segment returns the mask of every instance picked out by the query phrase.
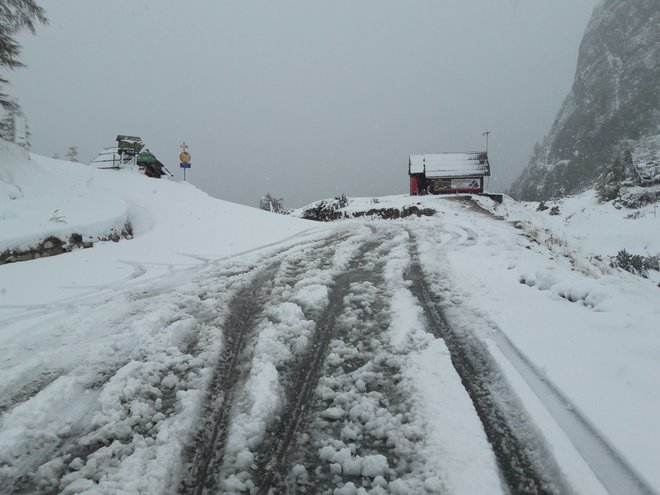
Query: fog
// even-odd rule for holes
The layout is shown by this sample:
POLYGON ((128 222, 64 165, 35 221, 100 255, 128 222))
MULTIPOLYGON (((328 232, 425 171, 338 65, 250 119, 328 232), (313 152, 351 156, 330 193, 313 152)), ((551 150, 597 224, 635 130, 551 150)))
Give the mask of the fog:
POLYGON ((70 145, 78 146, 80 161, 89 162, 103 147, 112 146, 117 133, 136 135, 180 178, 179 145, 185 139, 193 160, 187 179, 215 197, 255 206, 266 191, 284 199, 287 206, 297 206, 341 193, 354 196, 373 196, 408 192, 407 163, 410 154, 444 151, 471 151, 485 149, 484 131, 490 130, 491 191, 503 191, 527 164, 534 143, 544 137, 572 83, 579 44, 596 0, 273 0, 227 1, 123 0, 84 2, 71 0, 43 1, 51 25, 38 27, 37 36, 21 35, 23 61, 29 68, 7 74, 13 84, 7 91, 19 99, 33 132, 32 148, 35 153, 63 156, 70 145))

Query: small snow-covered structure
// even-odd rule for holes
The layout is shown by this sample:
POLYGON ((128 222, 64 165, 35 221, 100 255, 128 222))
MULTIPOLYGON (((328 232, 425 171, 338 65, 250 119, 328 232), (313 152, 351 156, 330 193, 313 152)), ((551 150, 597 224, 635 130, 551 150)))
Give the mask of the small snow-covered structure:
POLYGON ((99 153, 90 163, 90 165, 100 169, 118 169, 132 164, 134 160, 134 156, 123 156, 120 154, 117 146, 113 146, 102 149, 99 153))
POLYGON ((90 165, 100 169, 125 169, 134 170, 149 177, 160 178, 167 175, 171 176, 173 175, 155 156, 152 152, 144 147, 140 137, 120 135, 116 137, 117 146, 108 147, 103 149, 92 161, 90 165))
POLYGON ((457 193, 482 193, 484 189, 484 178, 490 175, 490 165, 487 152, 465 152, 461 153, 440 153, 416 155, 410 155, 409 159, 410 195, 457 193))

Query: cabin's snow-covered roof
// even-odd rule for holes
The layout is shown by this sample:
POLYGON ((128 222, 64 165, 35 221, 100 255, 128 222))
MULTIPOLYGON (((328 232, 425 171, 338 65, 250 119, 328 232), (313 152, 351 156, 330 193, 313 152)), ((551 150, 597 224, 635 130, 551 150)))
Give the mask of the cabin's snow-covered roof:
POLYGON ((478 176, 490 176, 490 167, 487 152, 468 152, 466 153, 441 153, 417 155, 411 155, 409 163, 409 174, 425 173, 427 177, 455 177, 478 176))

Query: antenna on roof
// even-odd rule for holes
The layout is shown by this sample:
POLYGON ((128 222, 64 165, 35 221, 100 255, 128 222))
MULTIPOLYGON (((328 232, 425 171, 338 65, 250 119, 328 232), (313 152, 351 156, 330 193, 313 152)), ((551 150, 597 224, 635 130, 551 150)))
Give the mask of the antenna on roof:
POLYGON ((488 148, 489 134, 492 132, 488 130, 484 131, 486 132, 483 132, 482 136, 486 135, 486 152, 488 152, 488 148))

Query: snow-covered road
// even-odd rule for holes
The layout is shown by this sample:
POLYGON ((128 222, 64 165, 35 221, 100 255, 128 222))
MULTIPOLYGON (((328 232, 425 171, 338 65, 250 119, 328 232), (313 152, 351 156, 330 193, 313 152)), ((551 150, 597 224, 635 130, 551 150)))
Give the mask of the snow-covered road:
MULTIPOLYGON (((478 242, 477 231, 437 221, 345 223, 321 233, 302 235, 299 241, 216 262, 163 279, 66 303, 58 309, 24 308, 10 316, 17 343, 22 332, 31 332, 33 359, 3 357, 2 366, 12 373, 1 382, 0 481, 1 493, 213 493, 391 494, 613 493, 622 476, 631 477, 633 493, 653 493, 605 441, 578 454, 573 445, 560 450, 548 446, 548 431, 541 431, 509 383, 505 353, 493 352, 495 340, 482 332, 473 316, 457 310, 449 276, 442 273, 443 260, 428 265, 424 260, 469 248, 478 242), (603 456, 624 475, 614 475, 614 485, 592 469, 603 456), (85 328, 103 328, 94 333, 97 343, 85 338, 85 328)), ((589 422, 575 423, 571 436, 585 431, 599 439, 589 422)))
POLYGON ((66 243, 75 233, 95 247, 0 266, 0 493, 133 494, 245 493, 393 493, 500 494, 505 493, 660 494, 660 432, 658 428, 660 357, 660 272, 650 270, 647 279, 615 268, 609 260, 620 251, 657 256, 660 248, 660 220, 653 205, 633 212, 599 201, 594 191, 552 202, 556 216, 503 196, 501 204, 483 196, 391 196, 321 201, 343 218, 361 218, 328 225, 302 220, 303 210, 280 216, 213 198, 187 183, 157 181, 132 173, 114 173, 33 155, 5 142, 0 147, 0 248, 8 259, 23 251, 42 256, 39 245, 52 235, 66 243), (133 234, 121 242, 105 242, 113 228, 130 225, 133 234), (385 221, 369 218, 373 210, 388 218, 423 210, 427 216, 385 221))
POLYGON ((180 279, 136 289, 107 293, 103 299, 73 303, 59 311, 24 313, 19 317, 33 330, 43 324, 49 330, 35 351, 35 362, 14 363, 13 380, 3 381, 0 439, 0 480, 3 493, 259 493, 398 494, 421 493, 571 493, 542 436, 517 399, 482 339, 465 324, 443 314, 443 300, 452 295, 438 290, 423 271, 416 235, 435 236, 448 252, 476 243, 477 234, 468 228, 416 233, 417 224, 375 222, 371 224, 350 223, 285 248, 271 248, 267 253, 210 264, 180 279), (98 346, 69 330, 102 325, 113 335, 110 347, 98 346), (43 353, 53 354, 52 344, 79 351, 43 365, 43 353))

